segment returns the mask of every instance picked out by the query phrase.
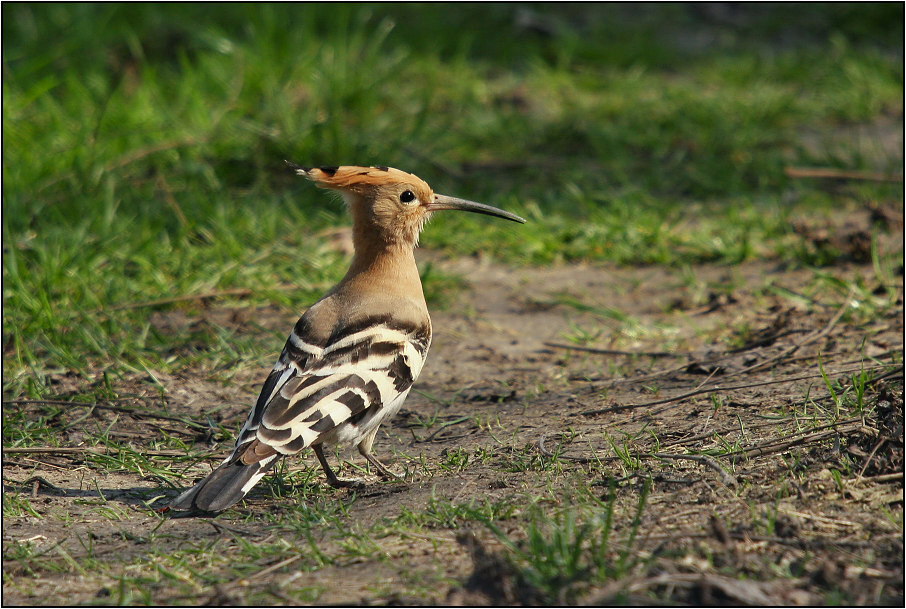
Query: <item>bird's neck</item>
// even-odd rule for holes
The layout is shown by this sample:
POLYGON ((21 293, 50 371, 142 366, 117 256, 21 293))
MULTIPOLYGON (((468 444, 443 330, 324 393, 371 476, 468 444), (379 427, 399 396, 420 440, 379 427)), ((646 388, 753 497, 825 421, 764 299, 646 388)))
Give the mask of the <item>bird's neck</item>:
POLYGON ((396 294, 418 298, 424 300, 420 278, 414 255, 414 248, 413 244, 383 243, 378 241, 355 239, 355 253, 349 270, 339 285, 357 290, 380 291, 386 294, 396 294))

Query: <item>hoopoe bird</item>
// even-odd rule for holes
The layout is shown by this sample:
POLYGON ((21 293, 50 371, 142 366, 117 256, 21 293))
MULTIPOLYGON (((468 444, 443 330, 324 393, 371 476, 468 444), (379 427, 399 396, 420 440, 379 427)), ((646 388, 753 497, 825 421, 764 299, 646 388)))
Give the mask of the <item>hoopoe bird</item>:
POLYGON ((466 210, 524 223, 524 218, 488 205, 437 194, 419 177, 390 167, 301 167, 286 161, 291 168, 320 187, 340 192, 353 218, 354 253, 350 268, 340 282, 306 311, 296 323, 241 430, 231 454, 208 476, 175 498, 168 507, 175 512, 220 512, 241 500, 280 458, 312 447, 331 487, 354 484, 336 477, 324 455, 324 445, 352 444, 381 475, 395 477, 371 452, 379 426, 398 412, 423 366, 431 342, 432 328, 414 255, 420 231, 433 212, 441 210, 466 210))

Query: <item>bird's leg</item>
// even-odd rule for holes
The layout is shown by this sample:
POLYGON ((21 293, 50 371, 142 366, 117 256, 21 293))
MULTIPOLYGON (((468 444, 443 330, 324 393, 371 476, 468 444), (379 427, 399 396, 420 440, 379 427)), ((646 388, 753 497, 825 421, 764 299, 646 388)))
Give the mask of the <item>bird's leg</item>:
POLYGON ((334 488, 343 488, 360 485, 362 483, 352 480, 343 480, 337 477, 329 465, 326 459, 321 444, 311 446, 313 449, 327 478, 328 484, 334 488))
POLYGON ((366 436, 357 446, 360 453, 382 476, 401 482, 405 480, 388 470, 386 466, 379 461, 374 455, 371 450, 378 428, 376 428, 366 436))

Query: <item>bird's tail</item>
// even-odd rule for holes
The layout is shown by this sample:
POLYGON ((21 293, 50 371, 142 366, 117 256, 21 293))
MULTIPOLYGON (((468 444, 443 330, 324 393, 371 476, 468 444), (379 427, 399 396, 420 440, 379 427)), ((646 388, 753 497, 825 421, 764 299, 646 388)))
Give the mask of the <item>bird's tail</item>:
POLYGON ((243 463, 241 459, 232 459, 222 464, 204 479, 178 496, 169 504, 169 508, 176 512, 221 512, 241 500, 270 469, 281 455, 274 454, 268 457, 250 464, 243 463))

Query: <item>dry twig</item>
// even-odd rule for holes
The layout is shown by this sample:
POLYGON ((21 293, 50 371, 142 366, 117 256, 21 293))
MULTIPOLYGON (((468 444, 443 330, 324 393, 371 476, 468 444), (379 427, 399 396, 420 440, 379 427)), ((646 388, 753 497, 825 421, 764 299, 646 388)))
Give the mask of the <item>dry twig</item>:
POLYGON ((206 425, 200 424, 183 417, 174 416, 157 411, 135 409, 109 404, 77 402, 62 400, 41 400, 19 399, 13 399, 11 400, 4 400, 2 404, 47 405, 59 405, 75 407, 95 408, 124 413, 140 417, 148 417, 157 419, 168 420, 181 423, 185 425, 199 429, 207 429, 206 425))
POLYGON ((550 342, 543 342, 544 345, 554 348, 608 355, 621 355, 632 356, 655 357, 678 357, 690 355, 688 353, 680 352, 664 352, 656 351, 652 352, 642 351, 630 351, 606 349, 550 342))
MULTIPOLYGON (((85 455, 108 456, 112 450, 119 453, 120 449, 114 448, 108 448, 104 450, 97 450, 87 447, 13 447, 1 449, 4 456, 8 454, 46 454, 73 455, 85 455)), ((145 456, 176 457, 182 457, 189 456, 185 451, 175 450, 142 450, 138 451, 133 451, 145 456)), ((194 455, 195 458, 204 460, 211 459, 219 459, 223 457, 218 453, 212 453, 205 455, 194 455)))
MULTIPOLYGON (((743 369, 724 375, 724 380, 749 373, 777 363, 787 358, 801 348, 829 334, 848 307, 852 294, 851 290, 836 313, 823 328, 810 333, 800 341, 794 344, 776 356, 743 369)), ((679 372, 687 368, 689 364, 683 365, 656 372, 645 376, 613 380, 608 384, 612 385, 619 382, 632 382, 636 383, 651 380, 679 372)), ((704 366, 718 363, 738 354, 739 349, 728 352, 724 355, 695 363, 704 366)), ((624 407, 619 407, 618 410, 637 407, 642 405, 628 405, 624 407)), ((653 405, 661 402, 652 402, 644 405, 653 405)), ((606 409, 600 412, 611 412, 606 409)), ((591 391, 597 391, 593 387, 591 391)))
POLYGON ((787 604, 784 600, 773 593, 771 582, 762 582, 734 579, 722 575, 705 573, 666 573, 655 576, 644 578, 630 577, 615 581, 604 588, 603 594, 592 604, 599 605, 611 605, 620 593, 638 593, 656 586, 682 587, 687 588, 697 586, 706 591, 713 589, 719 590, 728 597, 739 603, 754 606, 770 606, 787 604))
POLYGON ((760 445, 725 453, 724 457, 735 457, 752 458, 785 451, 794 446, 813 443, 833 437, 840 434, 845 434, 862 428, 861 419, 855 418, 823 426, 799 438, 790 438, 779 440, 771 440, 760 445))
MULTIPOLYGON (((822 374, 810 374, 800 376, 761 382, 726 386, 718 385, 696 389, 676 396, 642 403, 617 405, 606 408, 580 412, 584 416, 592 416, 632 409, 653 406, 683 400, 687 398, 702 394, 721 392, 758 387, 769 385, 818 378, 822 378, 822 374)), ((834 374, 841 374, 853 372, 869 371, 887 367, 888 366, 876 366, 867 368, 862 367, 858 368, 835 371, 834 374)), ((899 366, 896 371, 892 371, 874 380, 879 380, 888 376, 893 372, 902 373, 903 367, 899 366)))
MULTIPOLYGON (((644 453, 646 454, 631 455, 636 458, 654 459, 687 460, 696 462, 705 465, 717 473, 720 480, 727 486, 735 486, 736 480, 720 467, 718 463, 706 455, 689 455, 666 453, 644 453)), ((548 436, 556 435, 562 437, 562 433, 557 432, 549 434, 544 434, 539 440, 539 450, 546 456, 551 458, 555 457, 583 463, 593 463, 603 461, 611 461, 621 459, 617 456, 607 456, 581 457, 552 453, 546 448, 545 443, 548 436)))
POLYGON ((844 170, 832 168, 818 168, 796 167, 789 166, 784 168, 785 174, 791 178, 824 178, 854 180, 890 182, 902 182, 904 177, 897 175, 854 170, 844 170))

